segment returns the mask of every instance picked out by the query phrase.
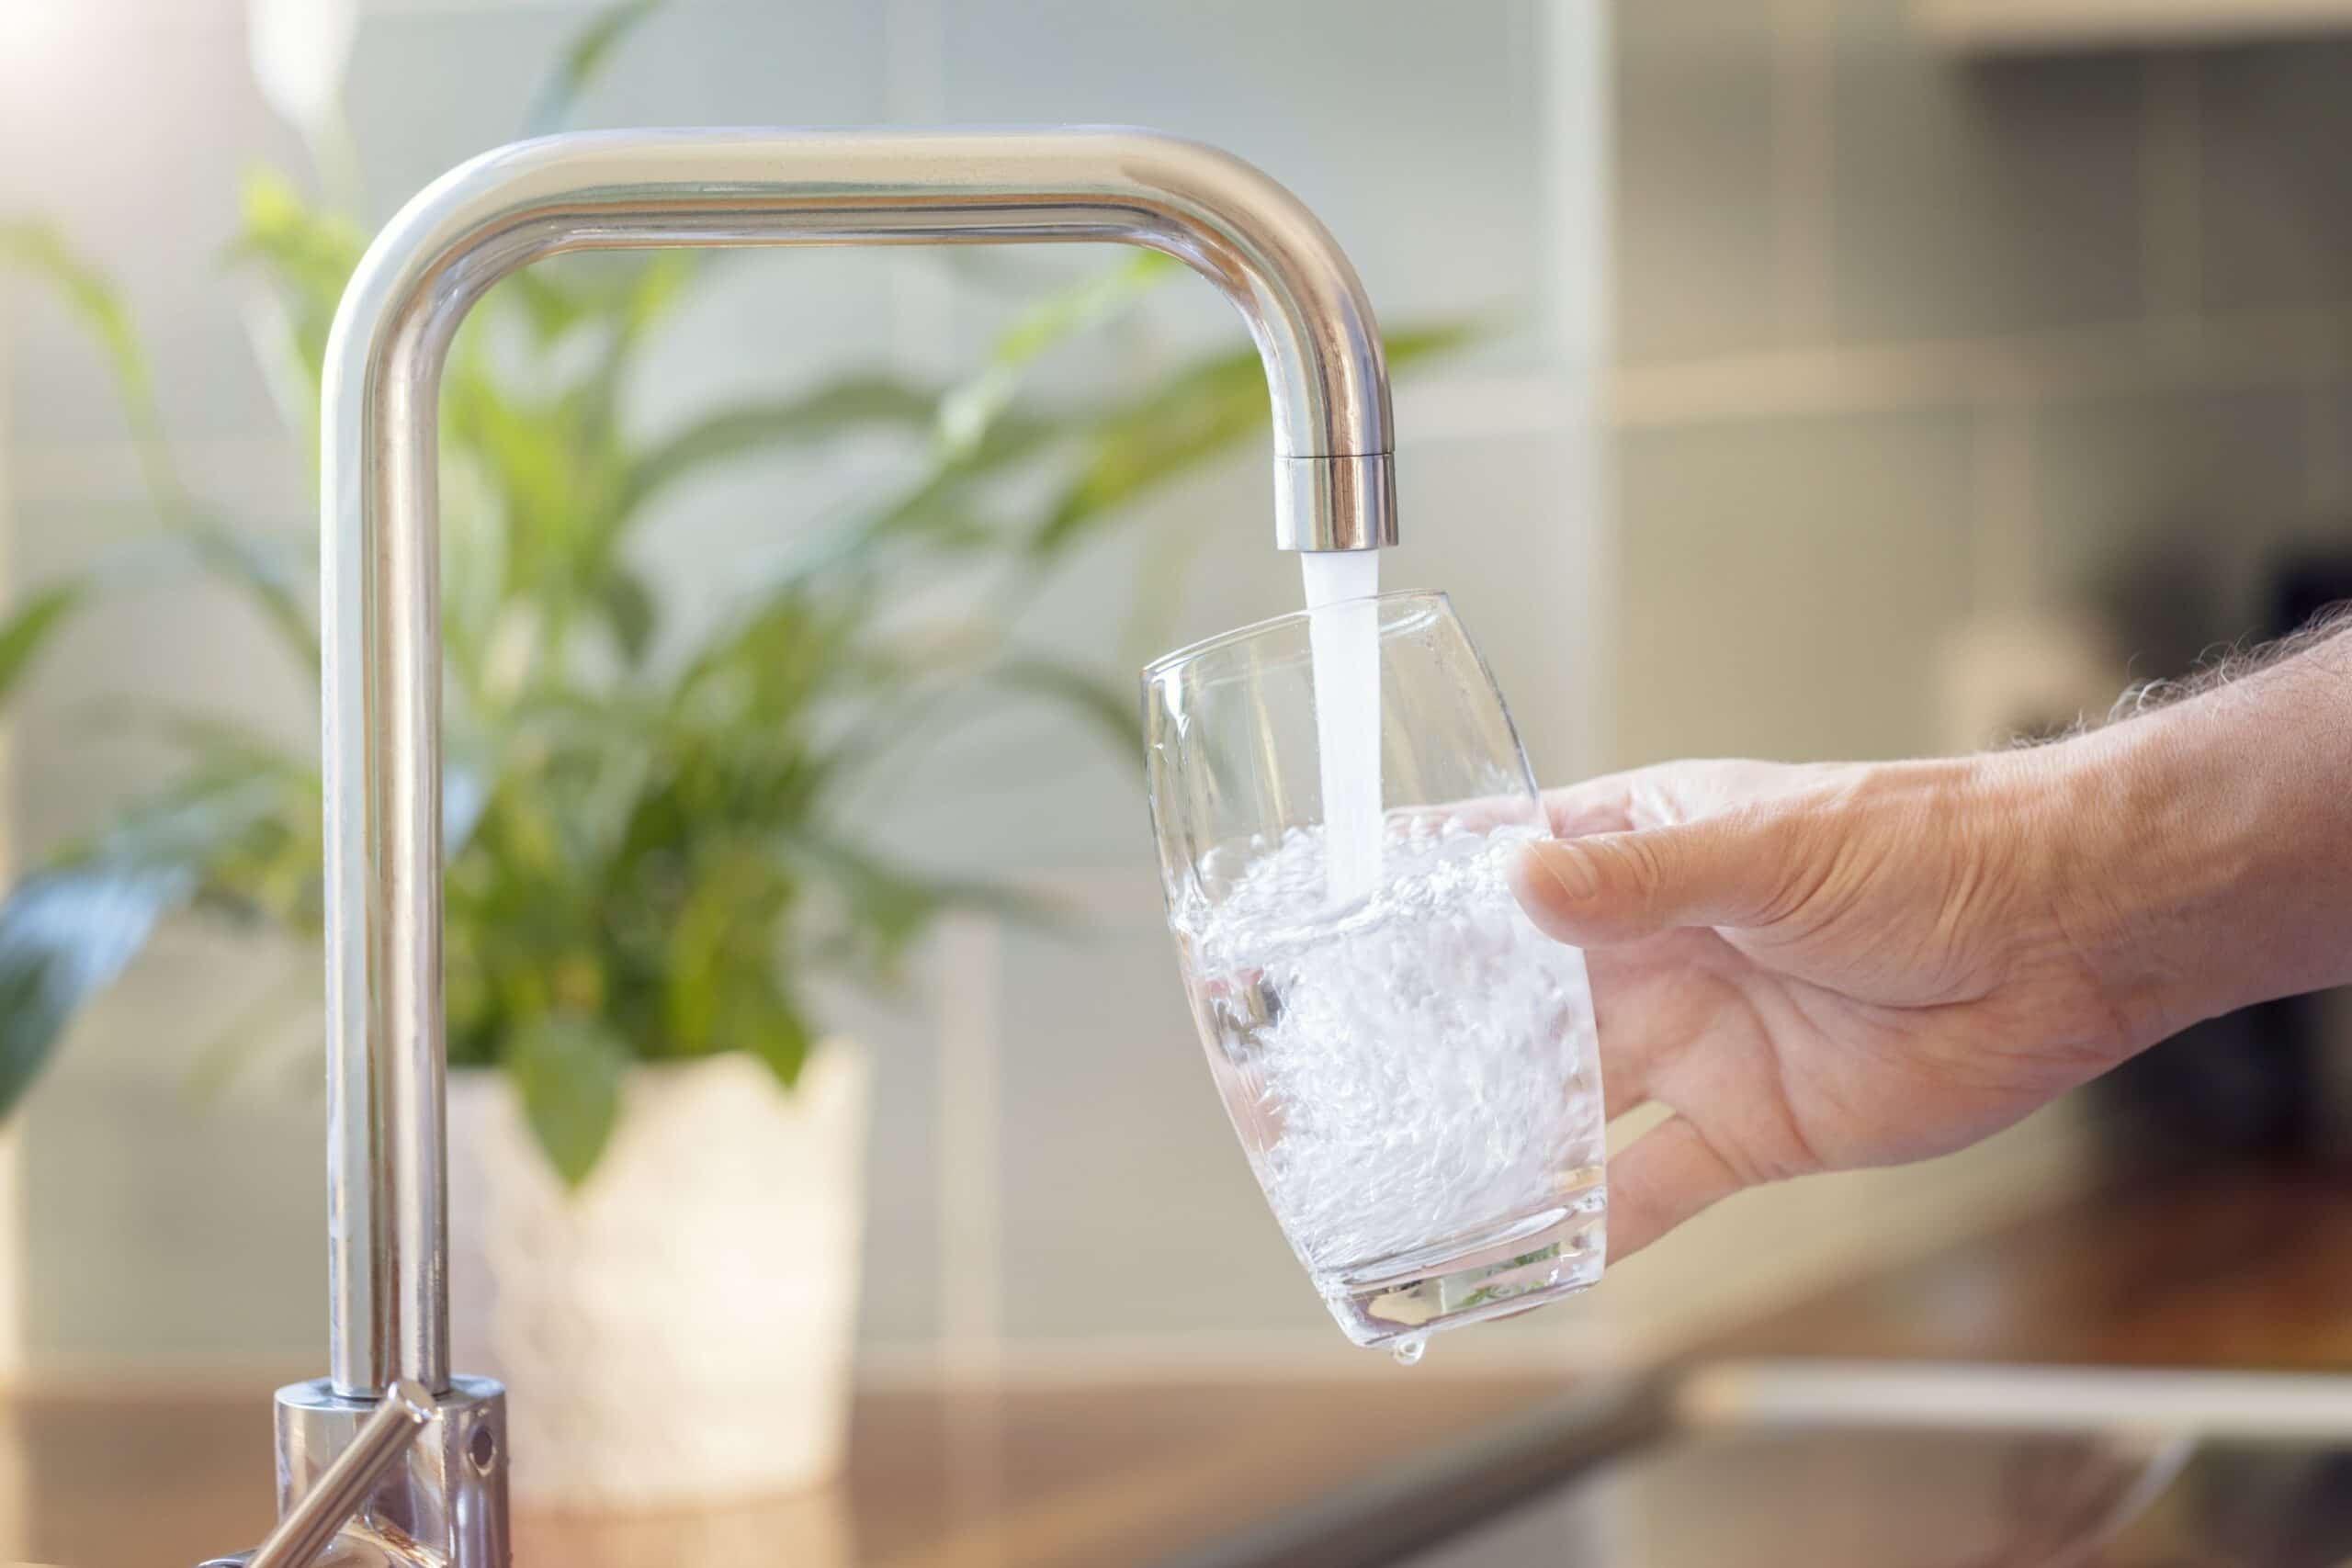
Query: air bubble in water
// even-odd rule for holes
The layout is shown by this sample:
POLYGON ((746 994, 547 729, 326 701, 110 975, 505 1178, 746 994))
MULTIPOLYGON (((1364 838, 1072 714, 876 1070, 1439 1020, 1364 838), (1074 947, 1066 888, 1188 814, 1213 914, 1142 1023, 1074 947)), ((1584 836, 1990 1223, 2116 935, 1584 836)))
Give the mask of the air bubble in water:
POLYGON ((1409 1368, 1416 1365, 1423 1359, 1428 1344, 1426 1337, 1415 1337, 1399 1340, 1393 1348, 1393 1359, 1398 1366, 1409 1368))
POLYGON ((1556 1203, 1565 1176, 1601 1163, 1600 1102, 1594 1090, 1591 1013, 1581 954, 1544 936, 1517 907, 1508 881, 1512 860, 1538 831, 1532 824, 1430 826, 1431 812, 1390 817, 1377 886, 1339 928, 1319 918, 1328 906, 1324 831, 1295 828, 1250 863, 1216 905, 1191 904, 1175 916, 1195 998, 1218 1032, 1212 1062, 1233 1119, 1255 1157, 1270 1204, 1325 1293, 1352 1290, 1346 1280, 1442 1237, 1473 1235, 1556 1203))

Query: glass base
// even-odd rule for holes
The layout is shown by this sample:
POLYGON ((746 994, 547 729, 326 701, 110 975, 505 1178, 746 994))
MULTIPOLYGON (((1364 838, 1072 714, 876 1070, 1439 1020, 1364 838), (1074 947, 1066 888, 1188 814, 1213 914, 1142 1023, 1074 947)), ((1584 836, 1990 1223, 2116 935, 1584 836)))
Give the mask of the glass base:
POLYGON ((1605 1258, 1605 1190, 1597 1170, 1589 1181, 1566 1193, 1565 1201, 1502 1226, 1317 1279, 1327 1304, 1350 1341, 1366 1348, 1391 1347, 1437 1332, 1517 1314, 1577 1292, 1600 1281, 1605 1258))

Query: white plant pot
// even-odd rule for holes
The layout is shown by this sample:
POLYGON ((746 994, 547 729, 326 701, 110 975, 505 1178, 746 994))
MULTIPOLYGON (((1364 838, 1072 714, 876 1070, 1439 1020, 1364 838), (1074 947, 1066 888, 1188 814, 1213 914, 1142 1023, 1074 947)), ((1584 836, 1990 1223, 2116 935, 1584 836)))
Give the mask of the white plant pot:
POLYGON ((613 1139, 581 1190, 566 1192, 536 1144, 504 1074, 453 1072, 449 1088, 452 1349, 457 1371, 497 1377, 508 1386, 513 1492, 518 1506, 601 1512, 690 1506, 786 1491, 820 1482, 838 1469, 845 1440, 861 1247, 862 1194, 870 1066, 862 1052, 833 1043, 813 1054, 796 1092, 787 1095, 761 1063, 741 1054, 631 1069, 613 1139))
MULTIPOLYGON (((22 1122, 18 1120, 0 1128, 0 1387, 14 1383, 23 1371, 22 1303, 25 1247, 22 1122)), ((29 1438, 22 1409, 12 1403, 0 1409, 0 1562, 29 1558, 35 1547, 31 1538, 34 1515, 29 1438)))
POLYGON ((0 1127, 0 1387, 15 1382, 24 1371, 26 1352, 24 1318, 27 1250, 26 1163, 21 1117, 0 1127))

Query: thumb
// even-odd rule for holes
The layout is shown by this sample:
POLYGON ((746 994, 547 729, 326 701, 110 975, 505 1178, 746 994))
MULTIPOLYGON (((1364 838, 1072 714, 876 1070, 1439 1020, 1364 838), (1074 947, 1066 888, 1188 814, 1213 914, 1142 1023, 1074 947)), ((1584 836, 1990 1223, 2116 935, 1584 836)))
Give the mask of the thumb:
POLYGON ((1536 926, 1558 940, 1582 946, 1633 942, 1679 927, 1749 926, 1770 923, 1794 878, 1796 861, 1792 837, 1781 823, 1736 811, 1674 826, 1538 842, 1528 847, 1514 868, 1513 890, 1536 926))

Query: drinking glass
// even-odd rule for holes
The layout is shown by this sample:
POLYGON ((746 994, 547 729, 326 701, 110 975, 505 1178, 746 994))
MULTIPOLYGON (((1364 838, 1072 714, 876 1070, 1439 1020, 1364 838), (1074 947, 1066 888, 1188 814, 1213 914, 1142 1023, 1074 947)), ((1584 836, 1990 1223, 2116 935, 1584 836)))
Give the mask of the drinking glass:
POLYGON ((1217 1089, 1278 1223, 1350 1339, 1414 1357, 1430 1332, 1523 1312, 1595 1283, 1604 1259, 1603 1116, 1594 1025, 1582 954, 1539 933, 1508 889, 1510 862, 1549 828, 1517 734, 1490 673, 1442 592, 1396 592, 1286 615, 1200 643, 1155 661, 1143 674, 1151 807, 1182 972, 1217 1089))

